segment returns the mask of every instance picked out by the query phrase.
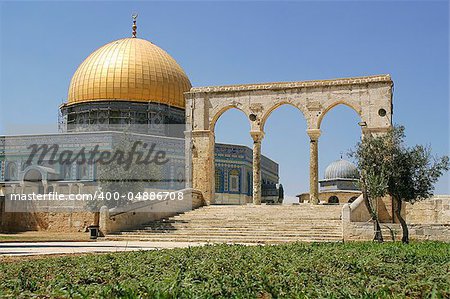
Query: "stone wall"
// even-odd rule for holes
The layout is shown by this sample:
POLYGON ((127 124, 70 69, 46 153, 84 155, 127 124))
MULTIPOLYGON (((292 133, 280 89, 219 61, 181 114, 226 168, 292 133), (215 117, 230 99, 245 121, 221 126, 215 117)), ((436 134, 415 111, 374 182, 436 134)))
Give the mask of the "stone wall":
POLYGON ((214 203, 217 204, 225 204, 238 205, 242 204, 251 203, 252 201, 252 197, 245 194, 222 193, 215 193, 215 198, 214 203))
MULTIPOLYGON (((42 201, 43 206, 35 210, 40 212, 8 212, 2 211, 0 214, 0 232, 42 231, 52 231, 64 233, 69 232, 86 232, 90 225, 99 225, 98 214, 86 210, 82 203, 72 202, 79 204, 71 207, 66 204, 66 201, 54 202, 50 206, 46 207, 46 203, 42 201), (58 211, 57 207, 62 208, 58 211), (63 206, 56 206, 59 204, 63 206)), ((103 220, 103 226, 106 226, 105 231, 116 231, 135 227, 141 224, 151 221, 174 215, 178 213, 200 207, 204 204, 202 194, 198 191, 190 189, 182 190, 184 196, 184 200, 164 201, 138 208, 133 203, 126 207, 132 211, 117 211, 117 209, 112 209, 113 213, 108 218, 108 220, 103 220)))
POLYGON ((37 231, 44 231, 69 232, 85 232, 88 226, 95 224, 95 213, 89 212, 82 212, 78 211, 76 212, 36 212, 32 213, 22 212, 4 212, 0 217, 0 231, 5 232, 37 231))
MULTIPOLYGON (((348 203, 350 199, 359 197, 361 193, 360 191, 351 191, 336 190, 336 191, 319 192, 319 203, 328 203, 329 198, 332 196, 336 196, 339 200, 339 204, 343 204, 348 203)), ((302 193, 302 194, 295 196, 299 198, 299 203, 308 202, 309 202, 310 198, 310 194, 308 193, 302 193)))
MULTIPOLYGON (((350 216, 350 221, 355 222, 365 222, 370 221, 371 217, 365 205, 365 204, 361 194, 354 202, 348 205, 351 212, 349 218, 350 216)), ((382 223, 390 223, 397 222, 397 219, 393 220, 392 201, 390 197, 385 197, 377 200, 376 204, 376 209, 378 212, 379 221, 382 223)))
POLYGON ((450 195, 437 195, 432 198, 433 199, 421 201, 414 204, 406 204, 406 212, 407 222, 413 224, 450 224, 450 195))
MULTIPOLYGON (((444 196, 440 195, 417 203, 413 205, 407 203, 404 208, 405 216, 409 230, 409 236, 411 240, 433 240, 450 242, 450 196, 446 195, 444 196)), ((374 225, 369 219, 367 210, 360 198, 351 205, 344 205, 342 213, 343 240, 348 241, 353 241, 372 240, 374 236, 374 225)), ((397 240, 401 240, 402 232, 400 224, 390 222, 381 223, 383 236, 385 240, 392 240, 392 235, 397 240)), ((386 210, 392 209, 389 205, 386 210)))
MULTIPOLYGON (((409 234, 410 240, 417 240, 421 241, 426 240, 430 240, 450 242, 450 224, 408 224, 409 234)), ((344 231, 344 241, 363 241, 372 240, 374 236, 374 227, 373 223, 369 222, 364 223, 360 222, 351 222, 346 224, 344 231)), ((395 223, 385 224, 381 224, 383 237, 387 241, 392 240, 393 235, 396 241, 400 241, 402 237, 402 230, 400 224, 395 223)))
POLYGON ((16 201, 10 200, 7 203, 3 198, 3 206, 0 215, 0 231, 7 232, 36 231, 42 231, 73 232, 82 232, 87 231, 87 227, 91 225, 95 225, 95 214, 87 209, 84 201, 67 200, 45 200, 45 196, 43 200, 29 201, 20 200, 16 201))

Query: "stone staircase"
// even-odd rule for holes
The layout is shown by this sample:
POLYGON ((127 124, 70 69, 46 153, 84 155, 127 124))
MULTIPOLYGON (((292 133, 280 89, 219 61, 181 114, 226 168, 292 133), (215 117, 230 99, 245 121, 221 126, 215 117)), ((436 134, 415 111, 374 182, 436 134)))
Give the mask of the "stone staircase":
POLYGON ((272 244, 299 241, 313 242, 328 241, 342 241, 341 206, 337 205, 312 205, 308 204, 290 205, 262 205, 258 206, 252 205, 210 205, 165 219, 151 222, 133 230, 109 234, 105 239, 114 240, 136 240, 160 242, 197 242, 220 243, 255 243, 272 244))

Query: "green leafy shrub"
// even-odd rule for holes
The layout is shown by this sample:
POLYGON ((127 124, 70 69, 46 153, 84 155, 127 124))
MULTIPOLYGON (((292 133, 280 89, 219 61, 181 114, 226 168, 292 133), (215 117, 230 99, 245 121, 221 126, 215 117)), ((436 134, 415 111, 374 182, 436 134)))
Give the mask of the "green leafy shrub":
POLYGON ((412 243, 409 247, 398 243, 381 244, 369 242, 355 243, 330 243, 310 244, 300 243, 272 246, 219 245, 178 249, 47 258, 0 263, 0 298, 6 298, 194 298, 405 298, 450 298, 450 244, 435 242, 412 243))

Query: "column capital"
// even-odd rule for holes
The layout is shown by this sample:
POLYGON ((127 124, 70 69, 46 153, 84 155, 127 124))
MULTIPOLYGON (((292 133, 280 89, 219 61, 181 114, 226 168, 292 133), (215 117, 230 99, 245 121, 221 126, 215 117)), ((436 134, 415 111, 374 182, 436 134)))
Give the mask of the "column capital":
POLYGON ((194 131, 190 131, 190 134, 188 133, 190 136, 191 137, 208 137, 214 134, 213 133, 211 130, 192 130, 194 131))
POLYGON ((362 127, 362 132, 364 135, 368 135, 372 134, 376 135, 380 134, 384 134, 388 132, 393 128, 391 127, 362 127))
POLYGON ((254 142, 261 142, 264 137, 264 132, 262 131, 250 131, 250 134, 254 142))
POLYGON ((318 140, 321 134, 321 130, 319 129, 309 129, 308 128, 307 133, 311 140, 316 140, 314 141, 318 140))

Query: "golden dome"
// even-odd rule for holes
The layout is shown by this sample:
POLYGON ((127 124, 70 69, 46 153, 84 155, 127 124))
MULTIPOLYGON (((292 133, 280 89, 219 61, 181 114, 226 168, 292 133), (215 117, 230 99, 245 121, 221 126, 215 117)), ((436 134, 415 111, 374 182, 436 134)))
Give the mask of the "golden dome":
POLYGON ((183 70, 169 54, 149 41, 137 38, 124 38, 107 44, 98 49, 86 58, 76 71, 71 81, 68 94, 68 105, 84 102, 111 100, 119 100, 143 102, 157 102, 185 109, 185 102, 183 93, 190 90, 191 84, 183 70))

